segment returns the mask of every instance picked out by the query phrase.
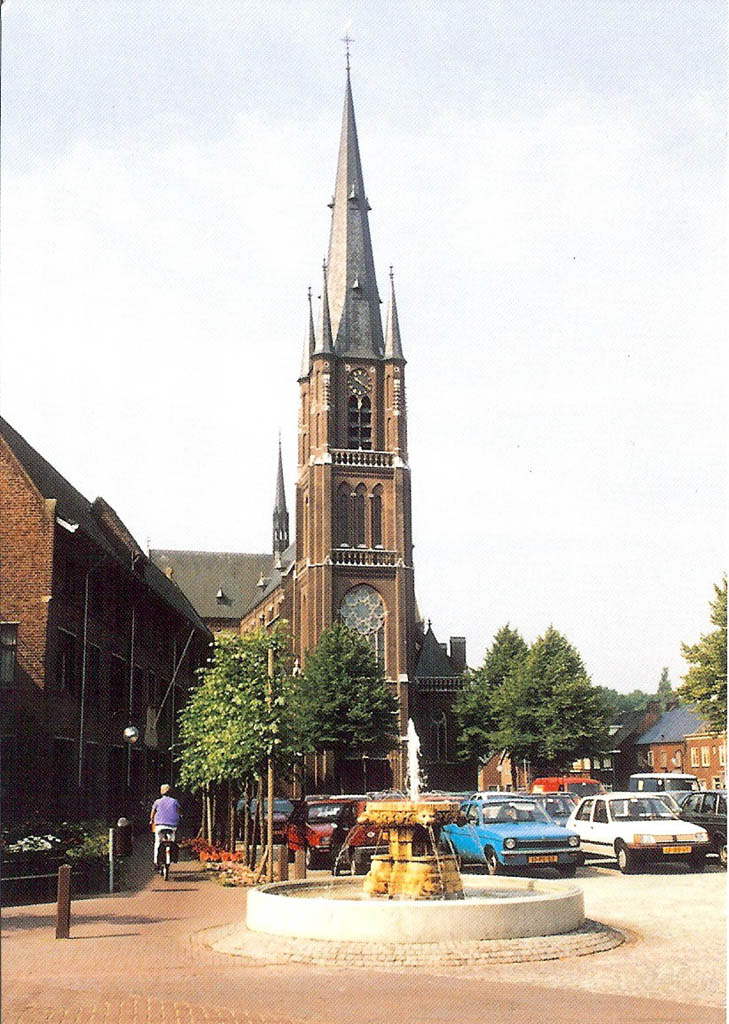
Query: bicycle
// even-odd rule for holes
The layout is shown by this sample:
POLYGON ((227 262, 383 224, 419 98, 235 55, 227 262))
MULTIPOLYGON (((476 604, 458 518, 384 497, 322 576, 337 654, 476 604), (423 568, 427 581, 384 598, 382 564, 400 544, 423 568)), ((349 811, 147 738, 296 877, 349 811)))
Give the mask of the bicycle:
POLYGON ((164 879, 168 881, 170 869, 170 863, 177 862, 178 856, 178 848, 175 840, 176 832, 175 828, 170 827, 168 828, 161 828, 159 832, 159 843, 157 855, 157 868, 164 879))

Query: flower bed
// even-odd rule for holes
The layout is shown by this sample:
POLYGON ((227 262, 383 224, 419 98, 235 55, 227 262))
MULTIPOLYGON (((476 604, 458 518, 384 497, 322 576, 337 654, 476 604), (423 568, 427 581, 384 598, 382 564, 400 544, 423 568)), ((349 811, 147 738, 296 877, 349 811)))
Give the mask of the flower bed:
POLYGON ((199 837, 191 840, 183 840, 181 847, 188 850, 199 859, 204 869, 217 876, 223 885, 238 886, 246 886, 254 884, 254 873, 245 863, 245 855, 242 850, 234 853, 199 837))
POLYGON ((37 821, 4 828, 0 840, 0 850, 2 857, 2 905, 14 905, 55 900, 58 867, 64 862, 72 866, 72 893, 78 895, 102 890, 106 887, 108 854, 108 830, 102 821, 90 821, 77 823, 37 821))

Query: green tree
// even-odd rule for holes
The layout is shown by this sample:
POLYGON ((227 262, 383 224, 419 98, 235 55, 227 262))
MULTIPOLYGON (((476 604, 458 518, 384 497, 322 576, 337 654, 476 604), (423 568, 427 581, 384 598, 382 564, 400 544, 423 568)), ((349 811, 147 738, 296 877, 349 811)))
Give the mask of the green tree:
POLYGON ((180 765, 180 783, 194 791, 212 784, 234 781, 238 783, 262 770, 270 747, 280 768, 289 765, 295 743, 291 710, 291 681, 288 637, 284 630, 279 628, 270 632, 256 631, 242 637, 223 634, 217 635, 211 663, 199 671, 199 684, 180 713, 177 757, 180 765), (274 650, 274 678, 268 680, 268 649, 274 650))
POLYGON ((529 761, 533 775, 553 774, 567 769, 574 759, 601 753, 607 743, 608 711, 598 690, 592 686, 576 649, 552 626, 537 640, 527 655, 506 678, 494 695, 494 704, 497 726, 491 735, 491 749, 506 749, 514 763, 529 761))
POLYGON ((361 635, 339 622, 322 633, 316 648, 307 656, 304 670, 298 680, 296 704, 298 733, 303 750, 307 752, 333 751, 335 783, 340 786, 342 775, 342 762, 345 757, 362 757, 366 754, 384 754, 395 745, 398 734, 398 701, 384 677, 383 671, 371 646, 361 635))
POLYGON ((486 653, 483 664, 477 669, 466 674, 463 687, 457 695, 452 709, 458 733, 458 747, 460 756, 465 759, 475 759, 488 753, 491 749, 491 737, 497 726, 494 710, 494 695, 512 670, 527 657, 528 647, 518 631, 506 624, 495 634, 491 648, 486 653))
POLYGON ((623 712, 640 711, 645 710, 651 698, 650 693, 637 688, 627 693, 623 693, 608 687, 597 686, 593 688, 600 694, 604 704, 613 718, 623 712))
POLYGON ((683 656, 690 666, 678 693, 687 703, 693 704, 716 732, 722 732, 726 729, 727 711, 727 578, 725 574, 721 585, 714 585, 715 597, 710 604, 711 612, 710 621, 716 628, 699 639, 695 645, 682 644, 683 656))
POLYGON ((657 690, 657 698, 660 703, 662 712, 665 712, 669 703, 674 695, 669 676, 669 671, 667 667, 663 667, 657 690))

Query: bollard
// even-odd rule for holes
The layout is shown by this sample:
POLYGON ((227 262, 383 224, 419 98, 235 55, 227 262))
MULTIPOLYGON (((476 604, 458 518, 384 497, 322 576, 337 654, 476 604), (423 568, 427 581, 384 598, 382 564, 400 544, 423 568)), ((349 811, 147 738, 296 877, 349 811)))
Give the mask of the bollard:
POLYGON ((70 938, 70 907, 71 885, 71 867, 67 864, 61 864, 58 870, 57 900, 56 939, 70 938))
POLYGON ((109 893, 114 893, 114 867, 115 845, 115 829, 110 827, 109 832, 109 893))
POLYGON ((295 850, 294 875, 295 879, 306 879, 306 849, 295 850))
POLYGON ((288 844, 281 844, 278 848, 278 876, 280 881, 284 881, 288 880, 288 869, 289 865, 288 858, 288 844))

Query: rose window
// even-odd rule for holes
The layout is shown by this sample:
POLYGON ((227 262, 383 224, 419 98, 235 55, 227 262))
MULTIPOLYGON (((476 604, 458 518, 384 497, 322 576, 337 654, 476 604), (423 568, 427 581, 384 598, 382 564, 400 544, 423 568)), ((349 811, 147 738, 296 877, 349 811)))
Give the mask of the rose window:
POLYGON ((365 585, 360 585, 349 591, 343 599, 340 611, 341 618, 345 625, 367 638, 373 647, 382 664, 384 657, 384 633, 385 611, 384 603, 378 592, 372 587, 365 585))

